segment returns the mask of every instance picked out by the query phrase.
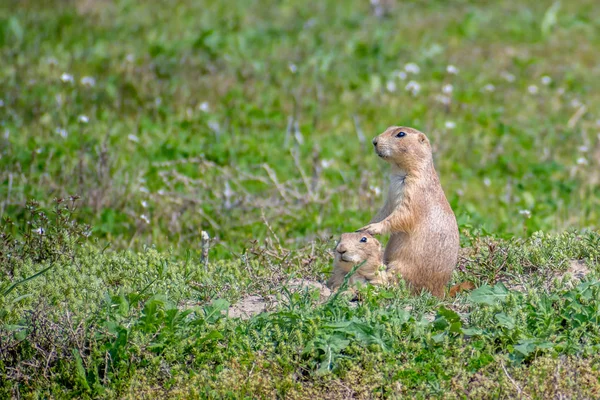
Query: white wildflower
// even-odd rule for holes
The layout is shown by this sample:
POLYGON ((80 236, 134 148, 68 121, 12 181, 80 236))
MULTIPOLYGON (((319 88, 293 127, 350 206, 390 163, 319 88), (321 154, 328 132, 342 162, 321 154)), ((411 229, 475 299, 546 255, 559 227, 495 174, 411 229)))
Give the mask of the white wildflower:
POLYGON ((588 160, 584 157, 579 157, 576 162, 577 162, 578 165, 586 165, 588 164, 588 160))
POLYGON ((40 235, 44 235, 45 234, 45 230, 41 227, 40 227, 36 229, 34 229, 34 232, 40 235))
POLYGON ((516 78, 515 77, 514 75, 508 72, 504 71, 501 73, 501 77, 507 81, 508 82, 514 82, 516 78))
POLYGON ((491 181, 490 179, 486 177, 487 178, 484 178, 483 182, 485 186, 489 187, 491 185, 491 181))
POLYGON ((67 73, 63 73, 61 76, 61 80, 66 83, 73 83, 74 81, 74 79, 72 75, 67 73))
POLYGON ((442 88, 442 92, 445 94, 451 94, 453 91, 453 85, 449 84, 444 84, 442 88))
POLYGON ((5 139, 8 139, 10 135, 10 133, 9 129, 5 129, 4 136, 5 139))
POLYGON ((531 211, 527 209, 521 209, 523 210, 519 210, 519 214, 524 216, 526 218, 530 218, 531 216, 531 211))
POLYGON ((198 107, 198 109, 204 112, 209 112, 210 110, 210 106, 208 102, 207 101, 203 101, 205 102, 200 103, 198 107))
POLYGON ((4 102, 1 98, 0 100, 0 107, 3 107, 4 106, 4 102))
POLYGON ((165 195, 166 192, 162 189, 159 189, 157 193, 162 196, 165 195))
POLYGON ((581 146, 579 146, 578 149, 580 152, 586 152, 590 149, 586 146, 584 145, 581 146))
POLYGON ((85 115, 81 115, 78 117, 78 121, 81 123, 87 124, 89 122, 89 118, 85 115))
POLYGON ((386 82, 386 89, 390 92, 395 92, 397 88, 395 82, 391 80, 390 80, 386 82))
POLYGON ((129 134, 128 137, 129 140, 133 142, 139 142, 139 138, 135 135, 133 134, 129 134))
POLYGON ((288 67, 291 73, 295 74, 297 71, 297 66, 295 64, 291 63, 290 64, 289 62, 288 67))
POLYGON ((54 66, 58 65, 58 63, 57 59, 53 57, 50 57, 46 59, 47 64, 50 65, 54 66))
POLYGON ((162 103, 162 98, 160 97, 156 97, 155 100, 155 104, 158 108, 162 103))
POLYGON ((329 168, 332 164, 333 166, 333 160, 329 159, 324 159, 322 160, 321 161, 321 167, 325 169, 329 168))
POLYGON ((459 69, 453 65, 448 65, 446 68, 447 73, 456 75, 457 74, 459 73, 459 69))
POLYGON ((570 104, 572 108, 577 108, 581 106, 583 103, 578 99, 576 98, 572 100, 570 104))
POLYGON ((96 83, 95 79, 93 77, 87 76, 85 76, 81 78, 80 83, 85 86, 88 87, 94 87, 96 83))
POLYGON ((68 134, 67 130, 59 127, 57 128, 56 129, 56 133, 60 135, 61 137, 65 138, 69 135, 68 134))
POLYGON ((373 191, 376 196, 379 196, 381 194, 381 190, 380 187, 376 186, 370 186, 370 190, 373 191))
POLYGON ((132 55, 131 53, 126 56, 126 61, 130 63, 133 63, 135 61, 135 57, 133 53, 132 55))
POLYGON ((452 121, 446 121, 445 123, 445 127, 448 129, 454 129, 456 127, 456 123, 452 121))
POLYGON ((528 88, 528 92, 533 95, 537 94, 539 90, 537 86, 535 85, 529 85, 528 88))
POLYGON ((546 75, 544 76, 542 76, 541 79, 542 84, 547 86, 548 85, 552 82, 552 78, 546 75))
POLYGON ((148 206, 147 202, 144 200, 143 201, 142 199, 141 204, 143 208, 147 208, 148 206))
POLYGON ((209 129, 210 127, 212 131, 216 133, 220 133, 220 124, 216 121, 209 121, 208 123, 209 129))
POLYGON ((409 81, 405 87, 406 90, 410 92, 413 96, 416 96, 420 91, 421 87, 419 83, 415 81, 409 81))
POLYGON ((404 66, 404 70, 408 73, 418 74, 420 71, 420 69, 418 65, 414 63, 408 63, 404 66))
POLYGON ((392 76, 393 76, 401 80, 405 80, 407 77, 407 75, 405 71, 400 70, 396 70, 392 72, 392 76))
POLYGON ((435 100, 445 105, 449 105, 451 102, 451 98, 447 96, 443 95, 436 95, 435 98, 435 100))
POLYGON ((146 187, 142 186, 139 189, 140 192, 145 193, 149 193, 149 191, 146 187))
POLYGON ((559 95, 563 95, 565 92, 565 88, 561 87, 562 88, 558 88, 556 91, 557 94, 559 95))
POLYGON ((488 84, 483 87, 482 91, 487 92, 494 92, 495 90, 495 86, 492 84, 488 84))
POLYGON ((149 225, 150 221, 147 215, 143 214, 141 214, 140 217, 147 225, 148 223, 149 225))

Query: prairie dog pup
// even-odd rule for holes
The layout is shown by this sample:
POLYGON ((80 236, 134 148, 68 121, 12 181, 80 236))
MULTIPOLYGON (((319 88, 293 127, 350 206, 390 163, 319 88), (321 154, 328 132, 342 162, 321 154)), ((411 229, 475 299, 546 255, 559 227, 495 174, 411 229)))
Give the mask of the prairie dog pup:
POLYGON ((386 282, 387 278, 385 270, 380 270, 383 263, 382 247, 380 243, 377 239, 366 233, 343 233, 334 251, 334 267, 331 278, 327 281, 327 286, 334 291, 342 284, 347 273, 351 271, 353 267, 364 262, 364 264, 354 273, 349 282, 351 285, 359 282, 363 283, 382 284, 386 282))
POLYGON ((369 224, 357 231, 373 235, 392 234, 385 249, 384 262, 388 267, 387 274, 400 274, 415 293, 425 289, 438 297, 444 297, 444 289, 449 280, 457 262, 459 246, 459 234, 455 216, 446 198, 434 167, 430 143, 425 134, 413 128, 392 126, 388 128, 381 134, 373 139, 375 153, 391 165, 390 184, 385 204, 369 224))

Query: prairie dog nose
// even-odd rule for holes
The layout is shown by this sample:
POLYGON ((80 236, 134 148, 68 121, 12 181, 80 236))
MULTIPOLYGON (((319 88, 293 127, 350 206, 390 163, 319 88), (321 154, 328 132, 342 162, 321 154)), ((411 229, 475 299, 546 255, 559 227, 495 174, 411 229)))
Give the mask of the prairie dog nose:
POLYGON ((377 143, 377 137, 375 137, 372 141, 373 145, 376 146, 377 146, 378 141, 377 143))
POLYGON ((346 251, 345 247, 340 245, 338 247, 337 245, 336 251, 341 254, 345 253, 346 251))

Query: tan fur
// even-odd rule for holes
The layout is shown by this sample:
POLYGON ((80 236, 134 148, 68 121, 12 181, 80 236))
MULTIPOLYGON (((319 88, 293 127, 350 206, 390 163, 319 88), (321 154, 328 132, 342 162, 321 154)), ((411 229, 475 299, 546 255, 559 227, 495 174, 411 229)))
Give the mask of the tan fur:
POLYGON ((383 263, 383 256, 382 247, 379 241, 370 235, 365 233, 344 233, 336 246, 334 253, 334 268, 331 276, 327 283, 328 287, 333 290, 337 289, 342 284, 347 273, 351 271, 354 266, 364 263, 354 274, 350 279, 350 285, 360 282, 364 284, 368 282, 372 284, 384 284, 387 280, 387 276, 385 270, 380 270, 383 263), (366 238, 366 242, 361 242, 361 238, 366 238))
POLYGON ((373 140, 376 153, 391 165, 390 184, 388 195, 385 204, 369 224, 358 231, 375 235, 392 234, 385 250, 384 259, 389 276, 400 274, 416 293, 425 288, 437 297, 444 297, 444 289, 449 280, 457 262, 459 246, 459 235, 456 219, 443 191, 434 167, 430 143, 424 134, 415 129, 407 127, 391 127, 373 140), (404 137, 396 137, 400 131, 407 133, 404 137))

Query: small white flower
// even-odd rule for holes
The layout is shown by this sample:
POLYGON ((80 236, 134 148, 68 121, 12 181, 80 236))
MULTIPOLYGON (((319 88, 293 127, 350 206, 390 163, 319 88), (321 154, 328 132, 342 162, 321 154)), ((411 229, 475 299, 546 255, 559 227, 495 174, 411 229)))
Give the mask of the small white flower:
POLYGON ((146 187, 142 186, 139 189, 140 192, 145 193, 149 193, 149 191, 146 187))
POLYGON ((448 65, 446 68, 447 73, 456 75, 457 74, 459 73, 459 69, 453 65, 448 65))
POLYGON ((492 84, 488 84, 483 87, 482 91, 487 92, 494 92, 495 90, 495 86, 492 84))
POLYGON ((140 217, 146 224, 149 224, 150 222, 149 218, 145 214, 141 214, 140 217))
POLYGON ((47 64, 50 65, 54 66, 58 65, 58 63, 57 59, 53 57, 50 57, 46 59, 47 64))
POLYGON ((209 121, 208 123, 209 129, 210 127, 212 131, 213 129, 213 132, 218 133, 220 132, 220 124, 216 121, 209 121))
POLYGON ((126 61, 130 63, 133 63, 135 61, 135 57, 133 53, 132 55, 131 53, 126 56, 126 61))
POLYGON ((38 148, 34 151, 38 154, 39 154, 43 153, 44 149, 45 148, 38 148))
POLYGON ((78 117, 78 121, 81 123, 87 124, 89 122, 89 118, 85 115, 81 115, 78 117))
POLYGON ((416 96, 420 91, 421 87, 419 83, 415 81, 409 81, 405 87, 406 90, 410 92, 413 96, 416 96))
POLYGON ((579 146, 578 149, 580 152, 587 152, 589 150, 587 146, 583 145, 581 146, 579 146))
POLYGON ((535 85, 529 85, 528 88, 528 92, 533 95, 537 94, 539 90, 537 86, 535 85))
POLYGON ((531 211, 527 209, 521 209, 523 210, 519 210, 519 214, 524 216, 526 218, 530 218, 531 216, 531 211))
POLYGON ((442 92, 445 94, 451 94, 453 91, 453 85, 449 84, 444 84, 442 88, 442 92))
POLYGON ((381 194, 381 190, 380 187, 376 186, 370 186, 370 190, 373 191, 376 196, 379 196, 381 194))
POLYGON ((572 100, 570 104, 572 108, 577 108, 581 106, 583 103, 578 99, 576 98, 572 100))
POLYGON ((454 129, 456 126, 455 122, 451 121, 446 121, 445 123, 445 127, 448 129, 454 129))
POLYGON ((295 64, 291 63, 290 64, 289 62, 288 67, 291 73, 295 74, 297 71, 297 66, 295 64))
POLYGON ((95 79, 93 77, 87 76, 85 76, 81 78, 80 83, 85 86, 88 87, 94 87, 96 83, 95 79))
POLYGON ((143 208, 147 208, 148 206, 147 202, 144 200, 143 201, 142 199, 141 204, 143 208))
POLYGON ((210 106, 208 102, 207 101, 203 101, 205 102, 200 103, 198 107, 198 109, 204 112, 209 112, 210 110, 210 106))
POLYGON ((45 234, 45 230, 41 227, 40 228, 34 229, 34 232, 40 235, 44 235, 45 234))
POLYGON ((505 71, 503 71, 500 76, 508 82, 514 82, 516 78, 515 77, 514 75, 505 71))
POLYGON ((73 83, 74 81, 74 79, 72 75, 67 73, 63 73, 61 76, 61 80, 66 83, 73 83))
POLYGON ((133 134, 129 134, 128 137, 129 140, 133 142, 139 142, 139 138, 135 135, 133 134))
POLYGON ((464 195, 464 191, 461 189, 457 189, 456 192, 458 196, 462 196, 464 195))
POLYGON ((57 103, 58 106, 61 107, 63 103, 63 99, 61 94, 57 94, 55 97, 55 99, 57 103))
POLYGON ((386 82, 386 87, 387 91, 391 92, 395 92, 397 88, 395 82, 391 80, 390 80, 386 82))
POLYGON ((4 134, 4 138, 7 139, 9 138, 10 134, 10 133, 9 129, 5 129, 4 134))
POLYGON ((166 192, 162 189, 159 189, 157 193, 162 196, 165 195, 166 192))
POLYGON ((542 84, 548 86, 552 81, 551 77, 544 75, 546 76, 542 76, 541 79, 542 84))
POLYGON ((586 165, 588 164, 588 160, 584 157, 579 157, 577 160, 577 164, 580 165, 586 165))
POLYGON ((408 63, 404 66, 404 70, 408 73, 418 74, 420 71, 420 69, 418 65, 414 63, 408 63))
POLYGON ((326 169, 333 165, 333 160, 329 159, 323 159, 322 161, 321 159, 321 164, 322 168, 326 169))
POLYGON ((162 103, 162 99, 161 97, 157 97, 156 99, 155 97, 155 104, 158 108, 162 103))
POLYGON ((484 185, 489 187, 491 185, 491 181, 490 179, 486 177, 483 181, 484 185))
POLYGON ((407 75, 405 71, 400 70, 396 70, 392 72, 392 76, 393 76, 401 80, 405 80, 407 77, 407 75))
POLYGON ((61 137, 65 138, 69 135, 68 134, 67 130, 59 127, 57 128, 56 129, 56 133, 60 135, 61 137))
POLYGON ((443 95, 436 95, 435 98, 435 100, 445 105, 449 105, 451 102, 451 98, 447 96, 443 95))
POLYGON ((565 92, 565 88, 561 87, 562 88, 558 88, 556 91, 557 94, 559 95, 563 95, 565 92))
POLYGON ((0 100, 0 107, 3 107, 4 106, 4 102, 1 98, 0 100))

